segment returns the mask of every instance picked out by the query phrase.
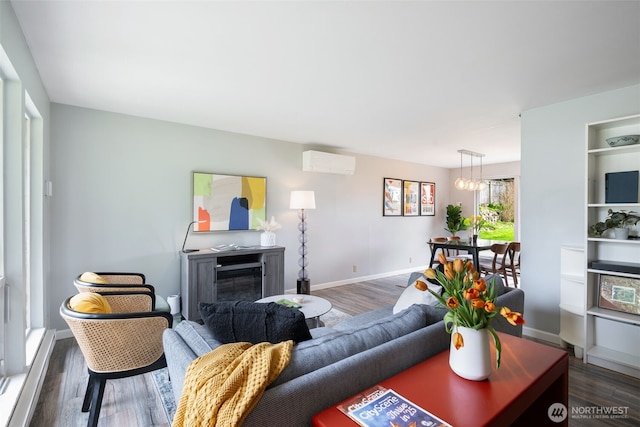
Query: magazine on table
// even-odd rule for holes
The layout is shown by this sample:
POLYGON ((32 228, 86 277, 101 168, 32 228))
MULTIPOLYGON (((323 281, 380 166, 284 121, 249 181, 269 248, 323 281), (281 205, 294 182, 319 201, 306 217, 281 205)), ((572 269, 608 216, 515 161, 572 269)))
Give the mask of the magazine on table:
POLYGON ((379 385, 377 385, 338 405, 338 409, 344 413, 360 425, 366 427, 450 427, 452 426, 392 390, 379 385))

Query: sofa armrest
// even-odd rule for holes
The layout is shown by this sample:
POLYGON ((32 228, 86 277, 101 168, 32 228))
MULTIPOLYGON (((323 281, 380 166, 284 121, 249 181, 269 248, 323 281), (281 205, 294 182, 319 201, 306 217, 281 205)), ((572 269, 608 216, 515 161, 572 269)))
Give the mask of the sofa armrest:
POLYGON ((189 347, 175 330, 171 329, 166 329, 163 334, 163 346, 165 350, 165 357, 167 362, 167 366, 176 403, 179 402, 186 372, 189 365, 197 356, 189 347))
MULTIPOLYGON (((524 301, 525 297, 524 290, 513 288, 505 288, 504 293, 498 297, 496 302, 498 307, 507 307, 512 311, 521 313, 525 315, 524 301)), ((504 317, 499 314, 493 318, 492 325, 495 330, 519 337, 522 337, 523 325, 514 326, 509 323, 504 317)))

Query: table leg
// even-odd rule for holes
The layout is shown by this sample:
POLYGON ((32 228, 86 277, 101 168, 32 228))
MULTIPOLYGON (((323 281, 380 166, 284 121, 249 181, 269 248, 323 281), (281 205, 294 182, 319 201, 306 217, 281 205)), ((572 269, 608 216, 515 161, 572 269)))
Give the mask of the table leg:
POLYGON ((432 268, 433 266, 435 256, 435 252, 436 254, 438 248, 437 245, 434 244, 433 249, 431 255, 429 266, 430 267, 432 268))
POLYGON ((479 252, 477 247, 475 247, 474 249, 473 247, 472 253, 474 266, 476 270, 479 270, 479 252))

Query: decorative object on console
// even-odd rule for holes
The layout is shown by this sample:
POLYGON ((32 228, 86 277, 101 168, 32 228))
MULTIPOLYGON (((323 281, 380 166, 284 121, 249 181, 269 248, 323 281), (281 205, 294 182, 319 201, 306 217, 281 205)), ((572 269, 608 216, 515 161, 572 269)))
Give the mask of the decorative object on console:
POLYGON ((626 240, 629 236, 629 227, 640 222, 640 217, 637 212, 624 210, 616 211, 609 209, 608 211, 608 215, 605 221, 594 224, 589 227, 589 236, 601 237, 606 230, 613 229, 615 234, 615 239, 626 240))
POLYGON ((167 303, 169 304, 170 310, 170 314, 172 315, 176 315, 180 313, 181 309, 181 300, 180 295, 171 295, 167 297, 167 303))
POLYGON ((290 197, 290 209, 299 209, 298 215, 299 221, 298 229, 300 233, 299 240, 300 246, 298 252, 300 256, 298 260, 298 264, 300 268, 297 281, 297 294, 310 294, 310 282, 307 271, 308 262, 307 257, 307 237, 305 234, 307 227, 306 216, 305 209, 315 209, 315 196, 314 191, 292 191, 290 197))
POLYGON ((430 279, 435 279, 445 289, 441 295, 429 288, 424 282, 416 281, 415 287, 421 290, 430 292, 447 311, 444 317, 444 323, 447 332, 452 334, 451 352, 449 361, 452 369, 457 375, 470 380, 484 380, 491 374, 490 364, 487 372, 485 359, 490 359, 489 346, 482 345, 473 350, 473 344, 480 342, 476 337, 471 337, 469 331, 463 328, 469 328, 476 331, 484 329, 492 336, 496 351, 496 368, 500 367, 501 351, 501 345, 499 337, 491 324, 492 318, 496 316, 498 312, 507 319, 509 323, 515 326, 524 324, 525 320, 520 313, 513 312, 507 307, 500 308, 496 306, 496 276, 487 283, 484 278, 480 278, 472 262, 456 259, 452 262, 447 260, 446 255, 439 253, 438 257, 440 262, 444 267, 444 273, 440 271, 429 268, 425 271, 425 276, 430 279), (465 346, 469 346, 464 352, 474 352, 476 357, 467 357, 454 354, 465 346), (474 367, 466 365, 470 363, 479 363, 474 367), (458 366, 462 362, 465 366, 458 366))
POLYGON ((258 219, 266 220, 266 177, 224 175, 198 172, 193 172, 193 214, 194 220, 199 222, 199 226, 193 230, 197 232, 223 231, 230 230, 255 230, 259 224, 258 219))
POLYGON ((260 225, 256 228, 263 231, 260 236, 261 240, 261 246, 266 247, 275 246, 276 242, 276 236, 274 232, 275 231, 281 228, 281 225, 275 221, 275 217, 272 216, 268 222, 258 219, 260 225))
POLYGON ((611 147, 616 147, 621 146, 638 144, 640 140, 640 135, 625 135, 623 136, 614 137, 610 138, 607 138, 606 141, 611 147))
POLYGON ((202 223, 207 221, 193 221, 189 223, 189 224, 186 232, 181 251, 185 253, 188 253, 198 251, 198 249, 185 249, 186 242, 192 225, 198 223, 202 223))

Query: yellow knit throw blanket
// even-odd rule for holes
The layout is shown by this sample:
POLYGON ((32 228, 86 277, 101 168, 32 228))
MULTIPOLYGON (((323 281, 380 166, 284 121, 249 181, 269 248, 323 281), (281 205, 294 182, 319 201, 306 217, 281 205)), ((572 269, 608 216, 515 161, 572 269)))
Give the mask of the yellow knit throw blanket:
POLYGON ((293 341, 289 340, 276 344, 266 342, 253 345, 245 342, 225 344, 191 362, 186 372, 182 394, 171 427, 220 426, 228 427, 239 426, 258 402, 267 386, 273 382, 290 361, 293 341))

